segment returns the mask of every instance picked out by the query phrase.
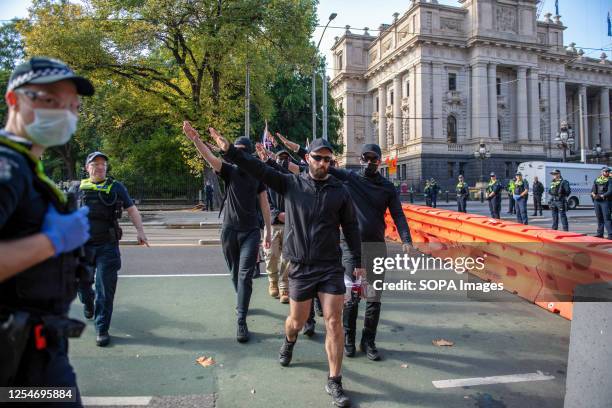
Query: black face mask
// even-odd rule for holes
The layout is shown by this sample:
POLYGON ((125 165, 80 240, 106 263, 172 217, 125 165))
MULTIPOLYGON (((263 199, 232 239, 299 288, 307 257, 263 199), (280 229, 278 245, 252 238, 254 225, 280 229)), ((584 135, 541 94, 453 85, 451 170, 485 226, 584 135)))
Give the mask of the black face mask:
POLYGON ((278 162, 279 165, 286 169, 288 169, 289 165, 289 160, 287 159, 279 159, 278 162))
POLYGON ((368 162, 368 164, 363 166, 363 172, 366 177, 371 177, 375 176, 378 170, 378 166, 376 163, 368 162))

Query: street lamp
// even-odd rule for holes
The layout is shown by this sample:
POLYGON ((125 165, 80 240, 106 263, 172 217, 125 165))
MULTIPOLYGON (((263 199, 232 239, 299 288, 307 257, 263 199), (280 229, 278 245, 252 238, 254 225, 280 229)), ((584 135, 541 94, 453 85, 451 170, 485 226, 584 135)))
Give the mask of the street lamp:
POLYGON ((485 143, 481 140, 479 147, 474 153, 474 157, 477 159, 480 159, 480 182, 484 184, 484 160, 485 160, 491 157, 491 153, 490 152, 487 148, 485 143))
POLYGON ((563 162, 565 162, 567 154, 566 155, 567 150, 571 148, 574 144, 573 131, 566 121, 562 121, 560 130, 558 134, 557 138, 555 138, 555 142, 557 142, 557 147, 563 150, 563 162))
POLYGON ((603 151, 599 143, 592 149, 593 155, 594 155, 596 159, 596 163, 599 164, 599 159, 603 151))
MULTIPOLYGON (((337 13, 331 13, 322 33, 317 45, 315 57, 313 62, 312 85, 312 130, 312 140, 316 139, 316 83, 317 67, 316 62, 320 44, 327 28, 331 22, 333 20, 337 17, 337 13)), ((323 116, 324 116, 323 125, 324 123, 323 135, 326 140, 327 138, 327 130, 325 127, 327 123, 327 111, 328 110, 324 109, 323 116)), ((325 69, 322 76, 323 80, 323 86, 325 87, 327 83, 326 82, 325 69)), ((326 93, 324 88, 323 97, 327 97, 326 93)), ((325 108, 327 107, 326 101, 324 101, 325 108)))

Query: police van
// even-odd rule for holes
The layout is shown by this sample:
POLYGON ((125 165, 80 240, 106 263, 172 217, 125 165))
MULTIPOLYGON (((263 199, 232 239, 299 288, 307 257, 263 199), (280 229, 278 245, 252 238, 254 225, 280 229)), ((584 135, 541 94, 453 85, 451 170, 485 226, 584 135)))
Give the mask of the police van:
POLYGON ((518 169, 527 180, 531 188, 535 175, 543 183, 545 191, 542 198, 542 202, 545 206, 549 202, 548 189, 554 176, 549 173, 555 169, 560 169, 562 178, 569 182, 571 189, 571 193, 568 199, 568 209, 574 209, 578 206, 593 206, 593 202, 590 194, 594 180, 600 175, 603 164, 564 163, 556 162, 531 161, 519 164, 518 169))

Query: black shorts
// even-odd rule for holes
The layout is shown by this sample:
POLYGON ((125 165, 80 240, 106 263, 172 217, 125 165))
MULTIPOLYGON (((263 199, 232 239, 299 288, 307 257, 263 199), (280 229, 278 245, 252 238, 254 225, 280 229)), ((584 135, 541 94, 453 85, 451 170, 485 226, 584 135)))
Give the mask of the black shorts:
POLYGON ((346 290, 344 282, 344 269, 342 265, 307 265, 290 262, 288 267, 289 295, 292 300, 300 302, 313 298, 320 292, 336 295, 343 295, 346 290))

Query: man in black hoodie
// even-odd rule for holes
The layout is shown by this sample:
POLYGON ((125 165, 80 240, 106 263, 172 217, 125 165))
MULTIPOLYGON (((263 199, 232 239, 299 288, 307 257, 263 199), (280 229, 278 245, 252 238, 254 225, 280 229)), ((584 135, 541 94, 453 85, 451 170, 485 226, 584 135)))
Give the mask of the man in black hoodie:
POLYGON ((285 221, 286 225, 282 255, 290 261, 289 278, 290 313, 285 324, 286 337, 279 353, 279 363, 284 366, 289 365, 298 334, 309 316, 313 297, 318 294, 323 308, 327 332, 325 345, 329 364, 329 375, 325 389, 332 397, 334 404, 341 407, 350 406, 350 401, 343 391, 341 379, 342 350, 344 337, 341 318, 345 292, 344 275, 339 244, 341 226, 347 244, 354 256, 355 274, 362 277, 365 272, 361 268, 361 244, 358 225, 352 200, 343 183, 328 173, 333 156, 332 147, 325 139, 314 139, 305 157, 309 169, 297 175, 282 173, 238 150, 212 128, 209 128, 211 135, 221 149, 237 166, 285 197, 285 221))
MULTIPOLYGON (((368 247, 376 257, 386 257, 386 249, 384 245, 386 224, 385 219, 385 212, 389 209, 406 250, 410 250, 411 238, 410 231, 396 190, 393 184, 382 176, 378 170, 381 163, 382 152, 379 146, 375 144, 363 144, 361 151, 361 160, 362 170, 358 172, 333 167, 329 168, 329 173, 344 182, 354 202, 358 220, 361 240, 363 244, 369 243, 368 247)), ((375 340, 381 309, 380 297, 382 293, 378 292, 375 296, 367 299, 365 315, 360 348, 370 360, 377 361, 380 356, 375 344, 375 340)), ((356 322, 360 297, 354 296, 344 305, 343 321, 345 332, 345 356, 350 357, 355 356, 356 322)), ((343 263, 345 267, 345 272, 353 279, 351 272, 354 268, 352 261, 353 257, 349 248, 343 242, 343 263)), ((305 150, 298 145, 279 135, 284 144, 290 149, 296 151, 300 157, 304 155, 305 150)), ((384 280, 384 274, 376 275, 376 280, 384 280)), ((368 281, 373 281, 374 275, 368 277, 368 281)), ((367 267, 368 275, 372 268, 367 267)))

